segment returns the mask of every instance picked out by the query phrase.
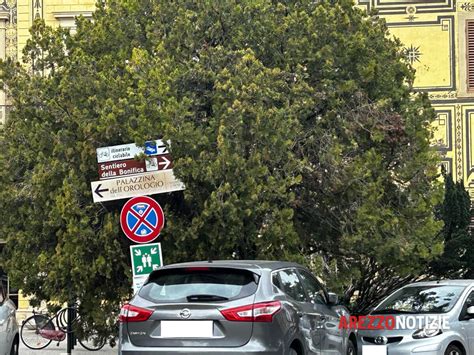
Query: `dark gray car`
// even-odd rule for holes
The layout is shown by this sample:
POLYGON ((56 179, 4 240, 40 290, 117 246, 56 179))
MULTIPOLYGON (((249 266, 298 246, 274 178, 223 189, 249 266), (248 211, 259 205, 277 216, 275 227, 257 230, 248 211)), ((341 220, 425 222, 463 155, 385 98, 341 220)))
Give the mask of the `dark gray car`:
POLYGON ((347 309, 337 305, 337 296, 329 294, 313 275, 303 266, 294 263, 270 261, 213 261, 170 265, 153 272, 146 283, 130 302, 122 308, 120 318, 121 323, 119 353, 124 355, 141 354, 256 354, 301 355, 306 354, 343 355, 356 353, 356 337, 348 331, 339 329, 340 316, 348 316, 347 309))

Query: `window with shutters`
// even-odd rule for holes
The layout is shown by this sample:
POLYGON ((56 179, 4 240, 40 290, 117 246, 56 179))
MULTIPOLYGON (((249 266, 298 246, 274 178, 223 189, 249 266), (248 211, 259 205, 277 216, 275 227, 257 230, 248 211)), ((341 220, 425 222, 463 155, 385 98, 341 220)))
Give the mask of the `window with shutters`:
POLYGON ((474 19, 466 22, 466 51, 467 73, 467 90, 474 93, 474 19))

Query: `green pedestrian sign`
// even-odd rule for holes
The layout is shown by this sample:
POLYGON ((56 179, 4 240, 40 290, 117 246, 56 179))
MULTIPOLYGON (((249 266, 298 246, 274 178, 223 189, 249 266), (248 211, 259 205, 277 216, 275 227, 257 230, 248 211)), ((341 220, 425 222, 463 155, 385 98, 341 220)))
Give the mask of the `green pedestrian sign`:
POLYGON ((161 247, 161 243, 155 243, 151 244, 139 245, 134 245, 130 246, 131 257, 132 263, 133 272, 133 276, 141 276, 150 274, 153 271, 163 266, 161 247))

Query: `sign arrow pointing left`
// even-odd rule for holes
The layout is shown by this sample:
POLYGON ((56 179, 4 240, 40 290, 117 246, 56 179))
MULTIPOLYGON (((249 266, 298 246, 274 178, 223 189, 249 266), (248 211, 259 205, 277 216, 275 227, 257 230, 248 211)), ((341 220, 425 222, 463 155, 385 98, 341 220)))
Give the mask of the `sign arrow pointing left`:
POLYGON ((110 190, 108 189, 101 189, 102 184, 99 184, 95 190, 94 192, 100 197, 103 198, 102 192, 107 192, 110 190))

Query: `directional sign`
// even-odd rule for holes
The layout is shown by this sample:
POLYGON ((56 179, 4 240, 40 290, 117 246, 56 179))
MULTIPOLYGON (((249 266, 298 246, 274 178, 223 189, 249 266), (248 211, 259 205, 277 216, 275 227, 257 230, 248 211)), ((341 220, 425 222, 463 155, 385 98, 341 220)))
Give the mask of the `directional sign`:
POLYGON ((184 184, 175 178, 172 170, 163 170, 134 176, 91 182, 91 187, 94 203, 123 199, 137 196, 150 195, 175 191, 184 190, 185 188, 184 184))
POLYGON ((131 259, 132 260, 133 276, 137 276, 148 275, 153 271, 163 266, 162 258, 161 245, 160 243, 155 243, 151 244, 139 245, 134 245, 130 247, 131 259))
POLYGON ((120 219, 120 223, 123 231, 128 238, 134 242, 144 244, 149 243, 158 237, 164 225, 164 214, 160 205, 152 198, 145 196, 133 198, 126 202, 122 209, 120 219))
POLYGON ((156 156, 141 160, 134 160, 136 159, 111 162, 99 163, 98 168, 99 176, 100 180, 108 179, 141 174, 149 172, 172 169, 173 165, 170 154, 165 155, 156 156))
POLYGON ((145 148, 137 146, 136 144, 129 144, 119 145, 107 147, 97 148, 96 150, 98 163, 117 161, 134 159, 134 157, 142 153, 143 153, 149 156, 153 156, 167 154, 168 152, 166 145, 162 140, 156 140, 154 141, 149 141, 145 143, 145 148))

